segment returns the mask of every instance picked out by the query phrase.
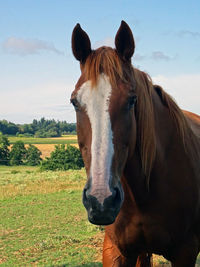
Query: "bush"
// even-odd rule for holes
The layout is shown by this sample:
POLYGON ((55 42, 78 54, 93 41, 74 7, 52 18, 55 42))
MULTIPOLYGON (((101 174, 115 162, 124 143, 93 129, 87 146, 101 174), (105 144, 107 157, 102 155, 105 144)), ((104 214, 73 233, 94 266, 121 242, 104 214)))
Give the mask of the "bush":
POLYGON ((40 164, 41 160, 42 160, 40 156, 41 156, 42 153, 41 152, 37 147, 31 144, 30 144, 26 151, 25 160, 25 164, 31 166, 35 166, 40 164))
POLYGON ((13 144, 10 154, 10 164, 13 165, 22 165, 24 162, 26 154, 26 149, 23 142, 22 141, 18 141, 14 144, 13 144))
POLYGON ((0 165, 9 165, 9 155, 10 157, 9 144, 10 146, 8 138, 1 133, 0 134, 0 165))
POLYGON ((76 169, 80 169, 85 166, 84 165, 80 151, 80 150, 73 146, 69 145, 68 144, 66 148, 65 147, 64 143, 63 145, 57 145, 56 144, 55 149, 51 154, 50 158, 46 158, 42 163, 41 168, 43 170, 61 170, 76 169))
POLYGON ((18 133, 15 135, 18 137, 33 137, 33 134, 27 133, 22 134, 18 133))
POLYGON ((40 130, 36 132, 34 136, 36 138, 46 138, 47 137, 45 132, 41 130, 40 130))

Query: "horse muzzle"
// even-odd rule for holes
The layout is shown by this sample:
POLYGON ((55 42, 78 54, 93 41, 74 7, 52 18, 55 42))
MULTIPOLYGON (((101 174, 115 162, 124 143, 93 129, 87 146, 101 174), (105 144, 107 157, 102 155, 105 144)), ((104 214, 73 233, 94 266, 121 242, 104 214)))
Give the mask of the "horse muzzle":
POLYGON ((118 186, 112 189, 111 190, 111 195, 107 197, 106 196, 102 203, 102 201, 100 202, 96 196, 90 194, 90 190, 86 184, 86 186, 83 191, 83 203, 88 213, 88 219, 92 224, 99 225, 108 225, 114 223, 115 220, 119 212, 122 205, 124 199, 124 195, 123 190, 120 183, 119 185, 118 185, 118 186))

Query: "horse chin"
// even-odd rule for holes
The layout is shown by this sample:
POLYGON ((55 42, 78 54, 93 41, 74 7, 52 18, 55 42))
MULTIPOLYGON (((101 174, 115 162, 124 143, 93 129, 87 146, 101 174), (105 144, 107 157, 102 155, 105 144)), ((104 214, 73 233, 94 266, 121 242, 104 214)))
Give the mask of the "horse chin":
POLYGON ((102 225, 104 226, 109 225, 114 223, 117 216, 108 214, 109 215, 102 215, 100 216, 96 214, 93 212, 89 213, 88 211, 88 218, 89 222, 95 225, 102 225))
POLYGON ((117 208, 108 208, 104 209, 103 207, 96 209, 95 209, 91 207, 88 210, 87 208, 88 218, 89 222, 96 225, 109 225, 114 223, 120 211, 121 205, 116 209, 117 208))

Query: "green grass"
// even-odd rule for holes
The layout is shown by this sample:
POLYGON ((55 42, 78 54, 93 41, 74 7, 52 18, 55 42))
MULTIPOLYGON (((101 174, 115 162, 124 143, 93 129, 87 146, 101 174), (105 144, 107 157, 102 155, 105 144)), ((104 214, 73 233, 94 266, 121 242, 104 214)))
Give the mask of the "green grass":
POLYGON ((25 137, 20 137, 10 136, 12 137, 8 137, 10 144, 14 144, 16 142, 20 140, 21 141, 25 143, 23 144, 76 144, 77 142, 77 140, 72 138, 71 140, 69 136, 69 139, 65 139, 59 138, 61 139, 53 138, 43 138, 25 137))
POLYGON ((102 238, 102 234, 99 227, 91 225, 87 220, 87 216, 81 200, 81 193, 85 180, 85 174, 84 170, 77 171, 57 172, 40 172, 38 168, 31 167, 4 167, 0 166, 0 186, 1 190, 0 195, 0 237, 0 266, 67 266, 72 267, 85 266, 89 267, 102 266, 97 260, 96 256, 98 247, 101 247, 102 238))
POLYGON ((200 267, 198 266, 200 266, 200 254, 199 254, 196 262, 196 266, 200 267))

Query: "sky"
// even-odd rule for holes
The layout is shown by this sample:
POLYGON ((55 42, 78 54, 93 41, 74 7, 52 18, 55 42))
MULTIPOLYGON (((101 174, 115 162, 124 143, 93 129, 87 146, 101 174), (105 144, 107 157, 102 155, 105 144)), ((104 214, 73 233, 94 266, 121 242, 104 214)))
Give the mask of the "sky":
POLYGON ((30 123, 34 119, 44 117, 48 119, 65 120, 69 122, 75 122, 75 112, 70 103, 70 96, 80 75, 79 63, 73 56, 71 50, 71 35, 74 27, 78 22, 89 35, 93 49, 103 45, 114 46, 114 38, 122 20, 126 21, 132 30, 134 36, 136 47, 135 53, 132 59, 132 65, 148 73, 152 78, 154 83, 161 85, 174 98, 181 108, 200 114, 200 0, 194 0, 170 0, 166 1, 156 0, 46 0, 7 0, 0 2, 0 120, 4 119, 16 123, 30 123))

